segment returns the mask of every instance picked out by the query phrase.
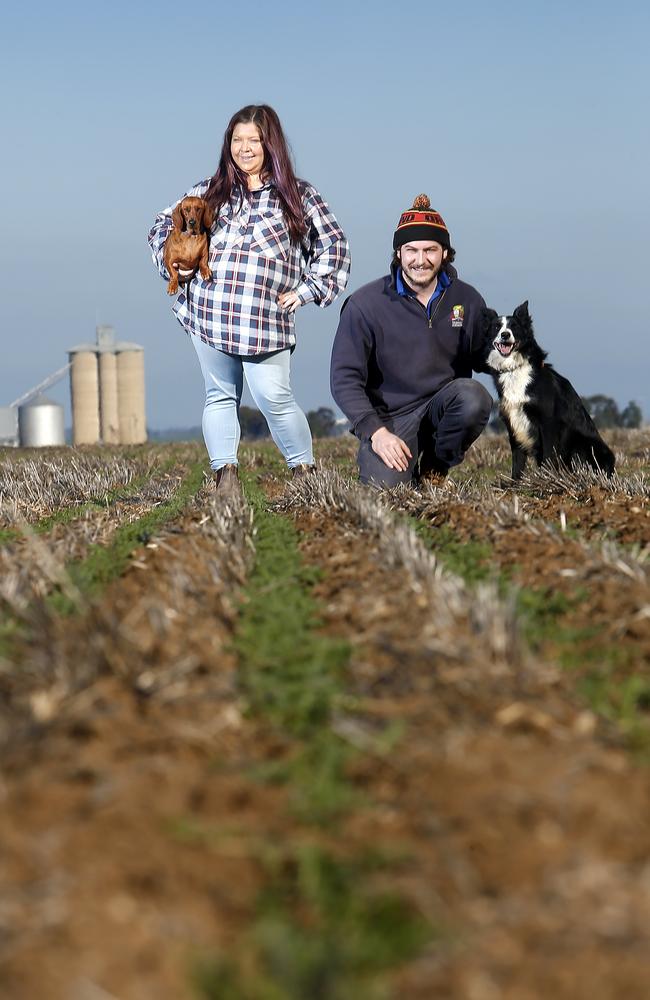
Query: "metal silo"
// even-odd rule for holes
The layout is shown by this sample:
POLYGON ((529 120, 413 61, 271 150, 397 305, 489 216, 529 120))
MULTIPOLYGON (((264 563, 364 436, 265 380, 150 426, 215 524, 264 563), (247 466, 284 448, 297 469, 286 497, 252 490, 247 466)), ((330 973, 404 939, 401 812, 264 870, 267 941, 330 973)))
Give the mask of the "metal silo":
POLYGON ((9 446, 17 446, 18 440, 17 407, 14 405, 0 407, 0 447, 9 446))
POLYGON ((65 444, 64 420, 63 407, 53 402, 43 395, 39 395, 27 403, 19 407, 18 412, 19 438, 21 447, 37 447, 60 446, 65 444))
POLYGON ((118 444, 120 440, 117 368, 117 359, 115 354, 108 351, 102 351, 99 355, 99 390, 101 437, 104 444, 118 444))
POLYGON ((100 436, 98 366, 94 345, 83 345, 69 351, 71 366, 71 393, 73 428, 73 445, 97 444, 100 436))
POLYGON ((120 442, 124 444, 137 444, 147 441, 145 407, 144 352, 142 347, 136 344, 118 343, 116 347, 117 355, 117 372, 120 442))

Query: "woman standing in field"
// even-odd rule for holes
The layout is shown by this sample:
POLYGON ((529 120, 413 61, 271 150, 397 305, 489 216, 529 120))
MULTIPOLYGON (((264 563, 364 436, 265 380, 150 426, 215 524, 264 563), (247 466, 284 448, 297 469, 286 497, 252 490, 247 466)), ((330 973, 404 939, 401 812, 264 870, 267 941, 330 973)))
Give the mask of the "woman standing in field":
MULTIPOLYGON (((315 187, 295 177, 279 117, 269 105, 248 105, 236 113, 227 125, 217 173, 186 193, 204 198, 214 211, 215 221, 211 236, 209 262, 213 279, 193 278, 187 294, 182 290, 172 307, 178 319, 191 337, 204 377, 206 393, 202 427, 219 494, 225 499, 240 493, 237 456, 240 434, 238 411, 245 376, 254 401, 264 415, 273 438, 295 476, 313 466, 312 439, 306 417, 296 403, 290 385, 290 356, 296 342, 294 313, 298 307, 312 301, 323 307, 330 305, 347 284, 350 264, 349 247, 339 224, 315 187)), ((173 204, 158 215, 148 236, 153 258, 163 278, 169 278, 163 259, 164 243, 172 228, 173 204)))

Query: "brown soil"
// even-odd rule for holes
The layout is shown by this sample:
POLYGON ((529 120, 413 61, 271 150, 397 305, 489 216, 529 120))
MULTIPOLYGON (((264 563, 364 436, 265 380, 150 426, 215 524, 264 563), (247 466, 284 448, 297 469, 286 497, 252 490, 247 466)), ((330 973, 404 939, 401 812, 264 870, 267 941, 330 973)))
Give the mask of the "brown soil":
POLYGON ((219 946, 226 951, 260 887, 255 850, 242 849, 242 838, 278 838, 282 829, 282 792, 246 779, 248 765, 273 754, 275 745, 242 716, 229 641, 235 609, 232 592, 238 581, 222 563, 218 545, 197 537, 201 510, 155 541, 158 547, 137 552, 131 569, 84 618, 47 621, 47 631, 23 655, 44 683, 25 692, 32 714, 31 728, 12 740, 4 755, 0 839, 3 846, 0 863, 0 993, 9 1000, 90 998, 108 995, 125 1000, 177 1000, 192 996, 189 975, 192 960, 219 946))
MULTIPOLYGON (((489 543, 490 561, 495 570, 505 571, 515 584, 552 596, 562 592, 571 606, 560 624, 573 630, 575 644, 593 672, 599 669, 599 651, 611 650, 617 646, 617 677, 633 676, 650 681, 650 582, 636 559, 626 560, 624 551, 608 551, 600 527, 605 521, 618 537, 637 542, 648 537, 641 530, 650 511, 646 499, 627 500, 627 510, 622 499, 593 491, 587 512, 577 503, 554 497, 543 500, 519 500, 518 513, 514 513, 514 498, 510 514, 500 509, 491 517, 489 507, 473 503, 443 502, 423 517, 431 526, 431 545, 436 552, 436 528, 445 527, 457 541, 489 543), (562 533, 560 512, 565 512, 567 528, 577 524, 581 527, 579 539, 562 533)), ((553 656, 554 646, 552 638, 546 640, 546 656, 553 656)))
POLYGON ((524 497, 520 499, 520 508, 522 512, 556 526, 560 526, 562 513, 566 518, 567 527, 577 529, 585 537, 595 541, 611 539, 623 544, 635 544, 642 547, 650 545, 650 503, 647 497, 628 498, 609 494, 605 490, 594 487, 577 501, 558 496, 539 499, 524 497))
MULTIPOLYGON (((245 714, 230 646, 243 567, 203 530, 200 505, 134 556, 130 570, 86 614, 65 620, 45 618, 19 660, 24 673, 2 689, 15 712, 15 733, 7 735, 7 711, 0 804, 0 994, 8 1000, 102 1000, 190 1000, 189 969, 196 956, 227 950, 249 924, 264 876, 259 860, 265 846, 301 832, 279 787, 254 780, 251 769, 284 753, 285 741, 245 714)), ((389 878, 438 929, 427 953, 394 976, 395 995, 414 1000, 583 1000, 646 996, 650 973, 649 773, 623 752, 614 729, 595 720, 552 664, 524 657, 523 669, 505 669, 483 654, 468 630, 458 636, 458 648, 470 651, 465 659, 445 654, 427 601, 376 553, 378 540, 340 515, 301 509, 298 514, 304 558, 324 570, 317 588, 326 629, 352 643, 349 683, 360 710, 335 721, 336 731, 359 750, 349 776, 367 798, 339 824, 339 850, 357 853, 370 843, 401 860, 389 878), (404 723, 405 730, 389 750, 377 739, 391 722, 404 723)), ((439 516, 460 538, 491 541, 497 559, 529 586, 555 588, 588 584, 584 618, 611 623, 611 633, 634 643, 646 665, 650 636, 639 608, 650 604, 641 583, 604 564, 567 536, 531 532, 522 521, 492 521, 480 507, 448 499, 439 516)), ((283 479, 268 477, 268 494, 279 495, 283 479)))
POLYGON ((599 729, 593 716, 565 693, 555 673, 532 669, 523 680, 515 675, 491 678, 488 662, 479 687, 471 665, 447 664, 422 648, 423 620, 412 595, 373 558, 371 540, 322 515, 304 515, 301 524, 310 526, 304 554, 328 571, 319 590, 328 612, 328 627, 351 638, 355 648, 351 671, 355 691, 363 700, 362 735, 368 719, 405 721, 407 733, 385 761, 364 757, 356 772, 376 806, 344 826, 345 840, 407 851, 409 858, 401 874, 401 886, 441 930, 441 942, 395 979, 395 994, 416 1000, 434 997, 481 998, 614 998, 644 995, 650 973, 647 926, 650 909, 648 850, 644 831, 650 818, 650 783, 646 769, 637 769, 611 743, 611 732, 599 729))

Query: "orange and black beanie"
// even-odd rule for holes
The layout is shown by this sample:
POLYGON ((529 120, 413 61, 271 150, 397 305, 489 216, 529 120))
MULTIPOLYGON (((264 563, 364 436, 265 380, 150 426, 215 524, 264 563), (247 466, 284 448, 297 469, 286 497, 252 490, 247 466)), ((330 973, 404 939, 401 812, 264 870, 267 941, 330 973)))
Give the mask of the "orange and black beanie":
POLYGON ((445 248, 450 248, 450 239, 448 230, 440 214, 431 209, 430 200, 426 194, 420 194, 414 200, 412 208, 402 213, 398 226, 393 239, 393 249, 396 250, 408 242, 423 240, 429 240, 437 242, 445 248))

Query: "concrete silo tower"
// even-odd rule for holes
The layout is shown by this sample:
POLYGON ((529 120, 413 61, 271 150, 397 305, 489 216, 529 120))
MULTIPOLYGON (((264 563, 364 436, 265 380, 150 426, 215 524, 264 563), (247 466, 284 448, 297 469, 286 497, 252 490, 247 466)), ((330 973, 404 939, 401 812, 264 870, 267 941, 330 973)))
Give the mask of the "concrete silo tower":
POLYGON ((114 329, 110 326, 97 326, 97 342, 99 377, 99 390, 100 424, 101 437, 104 444, 120 444, 117 366, 114 329))
POLYGON ((70 350, 73 435, 73 444, 97 444, 101 440, 105 444, 138 444, 147 441, 145 406, 144 353, 142 346, 134 343, 116 341, 112 326, 97 326, 97 343, 93 345, 83 344, 70 350))
POLYGON ((96 444, 100 441, 98 362, 95 345, 79 345, 69 351, 71 368, 70 372, 73 436, 73 445, 96 444))
POLYGON ((147 441, 145 406, 144 349, 136 344, 120 342, 116 345, 120 444, 137 444, 147 441))

